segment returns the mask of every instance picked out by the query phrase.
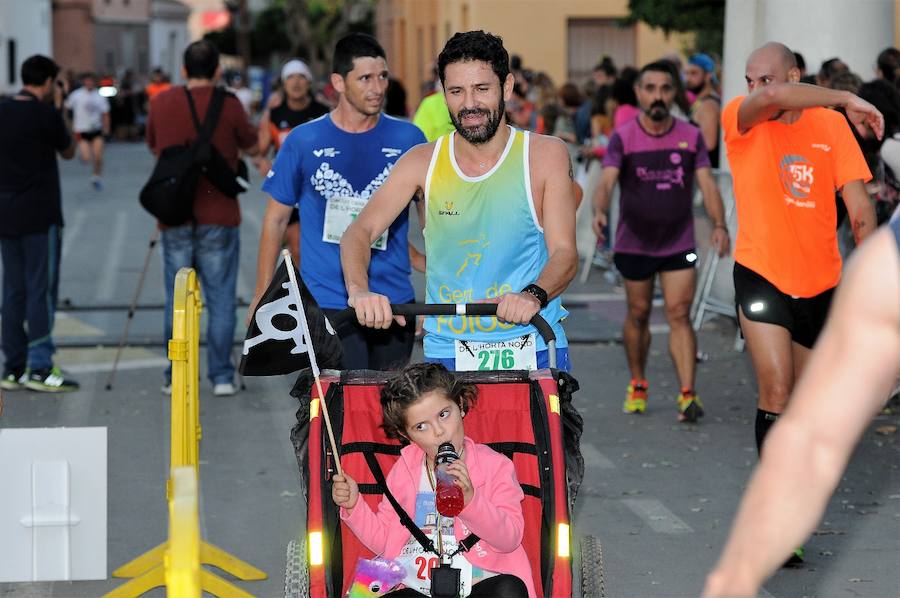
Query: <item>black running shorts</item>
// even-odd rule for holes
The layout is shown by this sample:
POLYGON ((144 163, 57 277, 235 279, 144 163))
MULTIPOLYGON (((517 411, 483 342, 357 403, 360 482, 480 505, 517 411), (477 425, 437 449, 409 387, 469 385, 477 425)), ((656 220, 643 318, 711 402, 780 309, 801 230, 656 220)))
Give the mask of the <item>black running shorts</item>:
POLYGON ((102 134, 102 130, 93 130, 89 131, 78 133, 79 139, 89 142, 96 138, 100 137, 102 134))
POLYGON ((773 324, 787 329, 790 333, 793 341, 807 348, 812 348, 825 323, 833 295, 834 289, 829 289, 813 297, 807 298, 794 297, 783 293, 762 276, 738 263, 735 263, 733 277, 735 290, 736 314, 740 308, 746 318, 753 321, 773 324))
POLYGON ((680 270, 695 267, 698 257, 694 249, 666 256, 653 256, 625 253, 614 253, 614 263, 617 269, 625 279, 635 281, 647 280, 659 272, 680 270))

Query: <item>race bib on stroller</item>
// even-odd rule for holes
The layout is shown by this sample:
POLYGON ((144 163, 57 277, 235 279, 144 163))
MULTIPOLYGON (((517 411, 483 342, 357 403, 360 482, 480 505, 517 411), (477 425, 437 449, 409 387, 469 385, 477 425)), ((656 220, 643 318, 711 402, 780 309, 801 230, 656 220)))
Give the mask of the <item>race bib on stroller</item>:
POLYGON ((536 349, 536 338, 534 333, 503 341, 481 342, 455 340, 455 367, 457 371, 527 370, 537 370, 536 349))
MULTIPOLYGON (((327 200, 323 230, 323 242, 339 244, 343 234, 367 203, 367 199, 351 196, 343 196, 337 195, 331 197, 327 200)), ((374 249, 386 251, 388 232, 387 230, 370 246, 374 249)))

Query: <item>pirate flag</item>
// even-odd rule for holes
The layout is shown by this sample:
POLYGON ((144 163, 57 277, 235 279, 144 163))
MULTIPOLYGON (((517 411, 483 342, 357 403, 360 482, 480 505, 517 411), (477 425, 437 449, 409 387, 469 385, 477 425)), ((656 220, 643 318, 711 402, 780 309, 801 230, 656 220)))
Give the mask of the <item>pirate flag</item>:
POLYGON ((340 369, 343 356, 341 342, 334 329, 298 275, 297 281, 309 331, 308 339, 301 322, 301 312, 293 296, 286 262, 282 261, 254 313, 244 342, 239 371, 244 376, 267 376, 291 373, 311 366, 310 351, 314 350, 314 359, 322 369, 340 369))

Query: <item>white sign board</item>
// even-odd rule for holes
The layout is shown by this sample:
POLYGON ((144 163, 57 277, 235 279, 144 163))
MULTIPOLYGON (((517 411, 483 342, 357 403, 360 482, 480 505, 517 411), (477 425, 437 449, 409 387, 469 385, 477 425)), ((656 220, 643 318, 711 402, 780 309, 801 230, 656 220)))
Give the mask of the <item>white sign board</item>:
POLYGON ((0 429, 0 564, 0 582, 107 579, 107 427, 78 428, 0 429))

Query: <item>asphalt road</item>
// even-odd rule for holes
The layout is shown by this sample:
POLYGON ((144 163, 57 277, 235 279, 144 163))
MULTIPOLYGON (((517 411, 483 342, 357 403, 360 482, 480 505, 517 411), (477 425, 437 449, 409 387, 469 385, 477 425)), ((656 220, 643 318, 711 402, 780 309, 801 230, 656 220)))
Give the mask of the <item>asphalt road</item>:
MULTIPOLYGON (((756 392, 747 355, 733 351, 734 325, 728 318, 711 319, 700 333, 701 350, 710 358, 699 365, 697 386, 708 413, 698 426, 676 423, 677 384, 668 356, 664 317, 656 313, 649 376, 651 387, 649 409, 644 416, 626 416, 620 409, 628 376, 623 351, 616 339, 624 306, 623 296, 595 270, 586 284, 573 283, 571 316, 573 373, 582 385, 574 401, 586 421, 582 449, 588 467, 575 511, 574 534, 599 536, 603 545, 607 595, 619 597, 677 597, 698 595, 705 576, 720 551, 745 483, 756 461, 753 434, 756 392)), ((105 391, 115 344, 125 321, 125 310, 136 288, 154 225, 135 198, 152 165, 149 153, 140 145, 114 144, 109 147, 104 191, 91 190, 88 168, 74 161, 62 165, 66 225, 60 296, 77 308, 108 307, 112 309, 61 312, 57 326, 58 362, 83 384, 79 392, 59 397, 26 392, 7 393, 0 427, 108 426, 108 571, 162 542, 166 534, 165 482, 168 458, 168 400, 159 392, 165 355, 162 345, 162 311, 151 308, 163 302, 161 259, 154 250, 139 303, 152 307, 136 313, 130 336, 144 346, 128 348, 111 391, 105 391)), ((288 393, 292 380, 288 377, 246 379, 247 389, 233 398, 214 398, 206 381, 201 386, 203 438, 201 449, 201 526, 206 540, 267 571, 268 581, 237 583, 257 596, 280 596, 286 543, 304 531, 304 507, 289 433, 298 407, 288 393)), ((900 406, 894 405, 875 420, 866 433, 817 531, 806 544, 807 563, 800 569, 779 571, 765 586, 765 597, 900 596, 900 448, 896 434, 900 406)), ((243 196, 242 254, 237 294, 246 301, 252 297, 256 251, 265 197, 255 190, 243 196)), ((0 584, 0 596, 69 597, 98 596, 123 582, 111 578, 103 581, 0 584)))

